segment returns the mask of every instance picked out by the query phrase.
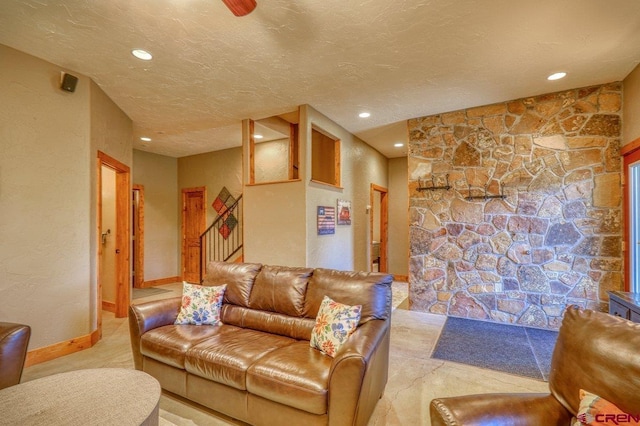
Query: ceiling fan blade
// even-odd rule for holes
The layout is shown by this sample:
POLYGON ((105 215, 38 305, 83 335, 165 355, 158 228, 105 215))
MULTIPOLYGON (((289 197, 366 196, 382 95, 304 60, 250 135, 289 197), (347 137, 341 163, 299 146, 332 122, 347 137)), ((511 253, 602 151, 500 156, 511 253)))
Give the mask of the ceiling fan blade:
POLYGON ((254 10, 257 5, 255 0, 222 0, 235 16, 244 16, 248 14, 254 10))

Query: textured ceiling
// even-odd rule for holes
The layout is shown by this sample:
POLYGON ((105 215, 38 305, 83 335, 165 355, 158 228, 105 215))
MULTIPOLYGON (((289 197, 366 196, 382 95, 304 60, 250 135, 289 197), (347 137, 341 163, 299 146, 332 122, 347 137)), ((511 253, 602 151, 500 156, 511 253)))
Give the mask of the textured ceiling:
POLYGON ((259 119, 293 110, 299 104, 309 104, 392 158, 407 152, 392 146, 398 138, 406 139, 405 119, 555 91, 621 80, 636 66, 640 57, 640 0, 258 0, 257 10, 242 18, 234 17, 220 0, 1 0, 0 5, 0 43, 91 77, 134 121, 136 148, 177 157, 240 145, 240 121, 245 118, 259 119), (145 48, 154 54, 154 61, 144 63, 129 54, 132 48, 145 48), (563 80, 548 82, 545 76, 560 69, 570 74, 563 80), (371 118, 361 120, 357 115, 362 110, 371 111, 371 118), (154 138, 151 143, 141 143, 137 138, 144 135, 154 138))

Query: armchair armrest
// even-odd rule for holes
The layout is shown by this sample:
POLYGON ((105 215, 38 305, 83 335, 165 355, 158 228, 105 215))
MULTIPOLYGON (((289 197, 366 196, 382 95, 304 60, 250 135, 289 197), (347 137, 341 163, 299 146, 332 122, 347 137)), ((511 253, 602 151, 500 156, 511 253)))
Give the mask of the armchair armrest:
POLYGON ((502 424, 513 426, 554 425, 563 426, 570 425, 572 414, 568 411, 551 394, 479 394, 448 398, 440 398, 432 400, 430 406, 431 426, 453 426, 472 425, 476 426, 502 424))
POLYGON ((0 389, 15 385, 20 383, 22 373, 27 353, 28 344, 30 339, 31 329, 29 326, 20 324, 4 322, 0 322, 0 389))
POLYGON ((329 425, 358 425, 365 424, 384 390, 388 376, 390 328, 390 320, 370 320, 357 328, 344 345, 340 348, 333 361, 329 374, 329 425))
POLYGON ((165 299, 134 305, 130 305, 128 318, 131 344, 135 368, 141 371, 142 367, 142 356, 140 350, 140 338, 146 332, 152 329, 167 325, 173 324, 179 312, 181 304, 181 297, 174 297, 176 298, 165 299))

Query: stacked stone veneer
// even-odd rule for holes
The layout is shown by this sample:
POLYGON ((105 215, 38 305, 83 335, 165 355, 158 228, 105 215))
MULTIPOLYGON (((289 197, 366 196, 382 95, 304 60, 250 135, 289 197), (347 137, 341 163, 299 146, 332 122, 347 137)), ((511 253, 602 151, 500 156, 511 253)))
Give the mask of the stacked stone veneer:
POLYGON ((621 82, 602 86, 578 89, 410 120, 409 188, 410 196, 410 305, 412 310, 547 328, 558 328, 566 305, 574 304, 593 309, 606 310, 607 291, 622 289, 622 204, 620 155, 622 90, 621 82), (467 200, 467 196, 480 196, 504 194, 505 198, 467 200), (446 174, 452 189, 417 190, 421 187, 446 186, 446 174))

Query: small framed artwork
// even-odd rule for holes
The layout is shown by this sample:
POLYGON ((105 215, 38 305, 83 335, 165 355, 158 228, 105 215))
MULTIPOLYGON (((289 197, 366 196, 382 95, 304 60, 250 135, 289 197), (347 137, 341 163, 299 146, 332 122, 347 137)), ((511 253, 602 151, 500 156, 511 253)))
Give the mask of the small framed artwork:
POLYGON ((338 199, 337 202, 337 225, 351 225, 351 202, 346 200, 342 200, 338 199))
POLYGON ((335 208, 327 206, 317 206, 317 231, 318 235, 322 235, 335 234, 335 208))

